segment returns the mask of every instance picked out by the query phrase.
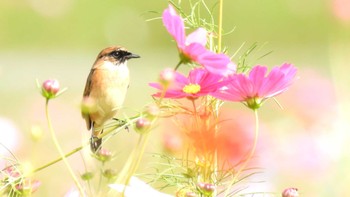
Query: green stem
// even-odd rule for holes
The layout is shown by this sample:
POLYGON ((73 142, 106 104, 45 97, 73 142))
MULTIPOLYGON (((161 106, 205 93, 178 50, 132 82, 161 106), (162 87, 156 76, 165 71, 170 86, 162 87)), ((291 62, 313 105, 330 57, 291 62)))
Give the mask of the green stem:
POLYGON ((222 23, 223 17, 222 19, 223 11, 223 0, 220 0, 219 3, 219 11, 218 26, 218 53, 222 52, 221 51, 222 39, 222 23))
POLYGON ((125 128, 126 127, 130 126, 132 124, 138 119, 139 115, 135 115, 137 116, 134 116, 130 118, 128 118, 126 123, 118 124, 119 125, 114 125, 105 130, 103 130, 105 131, 96 137, 101 138, 102 138, 110 134, 111 134, 112 131, 116 131, 116 132, 118 131, 119 133, 120 130, 125 128))
POLYGON ((191 99, 192 103, 193 111, 194 109, 193 113, 195 120, 196 129, 198 129, 200 125, 199 126, 198 115, 197 108, 195 102, 195 100, 193 99, 191 99))
MULTIPOLYGON (((217 182, 218 172, 218 151, 216 148, 214 154, 213 168, 213 172, 212 179, 214 184, 218 183, 217 182)), ((215 104, 214 115, 215 113, 215 139, 217 139, 218 138, 219 128, 218 124, 219 120, 219 109, 220 107, 219 102, 217 99, 214 104, 215 104)), ((213 194, 213 196, 217 196, 217 190, 215 190, 213 194)))
MULTIPOLYGON (((44 165, 37 168, 30 172, 31 173, 35 173, 40 171, 46 168, 63 160, 63 157, 60 157, 44 165)), ((85 143, 83 144, 85 145, 76 148, 74 149, 70 152, 64 155, 65 159, 66 158, 78 152, 90 144, 89 142, 85 143)), ((112 127, 112 128, 107 130, 102 134, 99 137, 101 138, 109 134, 117 128, 121 128, 119 127, 126 125, 126 126, 130 125, 130 123, 128 124, 124 124, 112 127)), ((135 120, 137 116, 130 118, 130 120, 135 120)))
POLYGON ((141 138, 140 149, 138 153, 136 161, 127 178, 127 182, 125 183, 129 184, 130 179, 133 174, 135 173, 138 168, 144 153, 145 149, 146 146, 150 135, 150 133, 145 133, 147 134, 142 134, 141 138))
MULTIPOLYGON (((94 196, 93 195, 91 184, 91 180, 89 179, 87 180, 86 180, 89 191, 90 196, 94 196)), ((81 156, 85 171, 85 172, 89 172, 88 171, 85 160, 84 161, 84 157, 80 151, 80 156, 81 156)), ((87 144, 90 145, 90 144, 91 143, 87 144)))
POLYGON ((117 179, 116 184, 120 184, 124 185, 124 189, 122 195, 123 197, 127 186, 128 186, 131 178, 136 171, 139 165, 143 155, 147 143, 150 135, 150 133, 145 133, 147 134, 140 134, 140 136, 137 144, 130 155, 123 168, 119 174, 117 179))
MULTIPOLYGON (((40 171, 56 163, 57 163, 63 159, 63 157, 60 157, 42 166, 37 168, 32 171, 31 172, 31 173, 35 173, 40 171)), ((84 148, 84 146, 81 146, 64 155, 65 159, 66 158, 76 153, 77 152, 78 152, 84 148)))
POLYGON ((102 178, 104 166, 104 162, 102 162, 102 165, 100 170, 99 177, 98 190, 96 191, 101 192, 102 180, 103 176, 102 178))
MULTIPOLYGON (((222 18, 223 12, 223 0, 219 0, 219 6, 218 25, 218 53, 221 53, 222 43, 222 26, 223 16, 222 18)), ((217 177, 218 161, 218 156, 217 151, 216 149, 214 154, 213 169, 213 177, 217 177)), ((216 101, 215 104, 215 110, 216 120, 218 119, 219 113, 219 108, 218 101, 216 101)), ((215 137, 217 137, 218 129, 218 127, 216 123, 215 130, 215 137)), ((216 196, 216 192, 217 192, 216 190, 215 193, 214 192, 213 196, 216 196)), ((216 182, 216 179, 214 179, 214 182, 216 182)))
POLYGON ((255 134, 254 139, 253 146, 247 158, 241 166, 233 178, 226 190, 224 196, 228 196, 228 195, 233 184, 237 182, 238 177, 241 173, 246 167, 248 163, 252 158, 255 152, 258 138, 259 131, 259 127, 258 110, 256 109, 254 110, 255 120, 255 134))
POLYGON ((182 64, 182 60, 180 60, 177 65, 176 65, 174 70, 177 71, 177 70, 180 66, 182 64))
POLYGON ((60 146, 54 131, 49 114, 48 106, 49 100, 50 99, 46 99, 45 112, 46 110, 46 117, 50 133, 55 146, 67 168, 70 174, 79 190, 81 196, 85 196, 83 189, 74 173, 65 156, 63 152, 61 147, 60 146))

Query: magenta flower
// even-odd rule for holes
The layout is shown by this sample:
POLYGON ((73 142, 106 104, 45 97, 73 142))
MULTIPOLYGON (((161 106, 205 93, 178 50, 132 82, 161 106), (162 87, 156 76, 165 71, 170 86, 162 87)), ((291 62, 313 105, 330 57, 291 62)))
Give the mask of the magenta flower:
POLYGON ((188 77, 186 77, 178 72, 174 72, 175 76, 175 81, 167 88, 163 86, 159 83, 150 83, 149 85, 160 90, 161 91, 152 96, 158 97, 162 96, 162 91, 166 91, 163 98, 172 98, 176 99, 183 98, 195 99, 201 96, 205 96, 217 91, 217 90, 225 85, 224 81, 222 81, 222 76, 213 74, 204 69, 200 68, 196 68, 191 70, 188 77))
POLYGON ((268 98, 273 97, 285 91, 292 83, 295 77, 297 70, 293 65, 289 64, 283 64, 282 66, 273 68, 270 73, 266 77, 267 71, 267 67, 261 66, 255 66, 250 72, 248 76, 241 74, 236 74, 228 78, 229 83, 218 91, 213 94, 212 95, 220 99, 230 101, 235 101, 244 102, 249 107, 253 109, 257 109, 262 105, 263 101, 268 98))
POLYGON ((170 4, 168 8, 164 10, 162 18, 163 19, 163 23, 169 33, 170 33, 177 43, 177 46, 180 53, 181 61, 184 63, 193 61, 198 63, 205 67, 209 71, 216 74, 225 75, 231 74, 235 72, 236 66, 232 63, 227 55, 223 54, 217 54, 205 48, 207 40, 207 31, 203 28, 199 28, 190 34, 186 38, 185 32, 185 28, 183 20, 176 12, 174 8, 170 4))

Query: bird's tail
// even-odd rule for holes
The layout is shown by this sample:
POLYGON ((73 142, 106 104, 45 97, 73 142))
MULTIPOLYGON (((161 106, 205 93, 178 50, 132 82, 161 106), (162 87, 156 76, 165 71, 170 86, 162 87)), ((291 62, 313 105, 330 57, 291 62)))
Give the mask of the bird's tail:
POLYGON ((103 139, 98 137, 99 133, 103 133, 101 132, 92 131, 92 134, 90 140, 90 147, 92 152, 95 153, 100 149, 101 149, 102 140, 103 139))

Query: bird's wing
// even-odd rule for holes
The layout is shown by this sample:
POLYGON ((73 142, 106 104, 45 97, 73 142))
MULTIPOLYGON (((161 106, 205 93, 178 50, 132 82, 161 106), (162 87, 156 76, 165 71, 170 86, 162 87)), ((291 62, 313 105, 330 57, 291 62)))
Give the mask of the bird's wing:
MULTIPOLYGON (((93 84, 91 78, 92 80, 94 73, 95 75, 95 69, 91 69, 90 73, 87 79, 86 84, 83 95, 83 98, 88 98, 90 94, 93 84)), ((82 117, 85 119, 86 123, 87 129, 90 130, 92 126, 92 122, 90 116, 90 114, 85 111, 82 110, 82 117)))

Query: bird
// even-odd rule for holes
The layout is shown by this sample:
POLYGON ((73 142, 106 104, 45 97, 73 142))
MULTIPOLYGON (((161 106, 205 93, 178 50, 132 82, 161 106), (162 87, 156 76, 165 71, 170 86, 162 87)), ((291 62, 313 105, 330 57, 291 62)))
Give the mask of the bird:
POLYGON ((82 110, 82 115, 86 122, 87 129, 91 130, 90 147, 92 152, 95 153, 101 149, 102 139, 98 137, 103 131, 106 122, 114 118, 117 112, 122 106, 126 96, 130 81, 129 70, 127 64, 127 60, 134 58, 140 58, 139 55, 129 52, 126 48, 119 46, 111 46, 102 50, 98 55, 91 69, 87 79, 83 95, 83 101, 88 100, 93 102, 94 110, 82 110))

